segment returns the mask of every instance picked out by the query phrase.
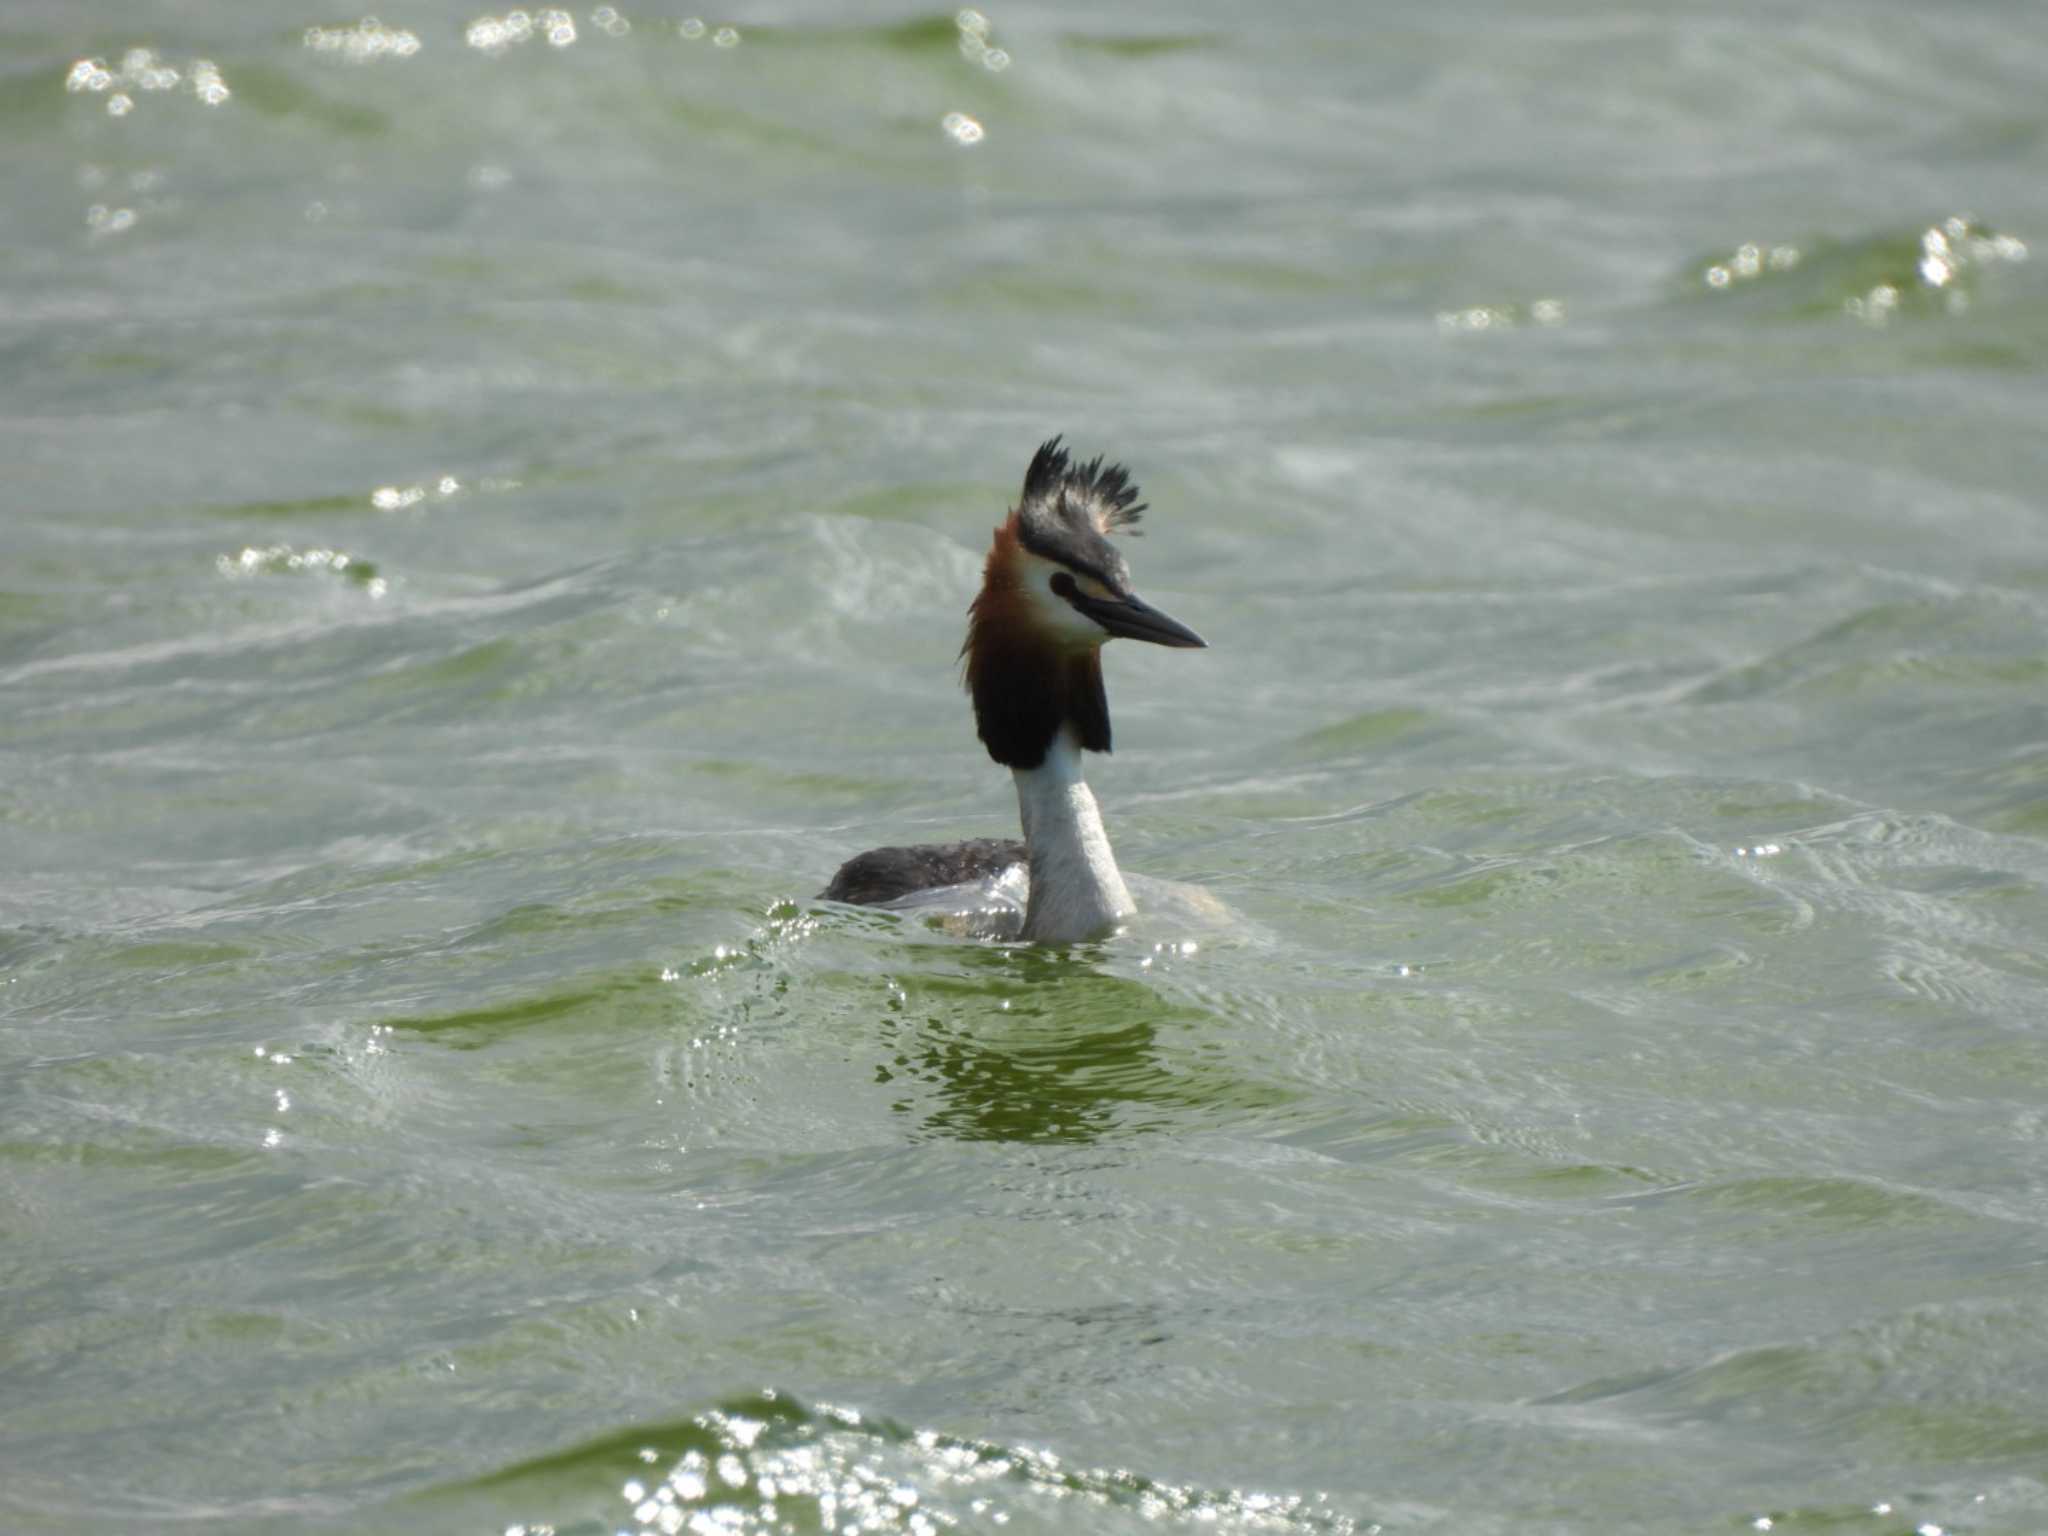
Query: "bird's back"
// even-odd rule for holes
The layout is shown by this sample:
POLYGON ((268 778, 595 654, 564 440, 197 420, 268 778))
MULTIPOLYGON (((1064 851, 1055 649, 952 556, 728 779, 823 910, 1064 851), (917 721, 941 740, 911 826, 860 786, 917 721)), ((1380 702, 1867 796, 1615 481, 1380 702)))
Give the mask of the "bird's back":
POLYGON ((881 905, 924 890, 972 883, 994 878, 1010 867, 1027 862, 1026 844, 1018 839, 974 839, 955 843, 884 847, 868 850, 843 863, 820 898, 864 905, 881 905))

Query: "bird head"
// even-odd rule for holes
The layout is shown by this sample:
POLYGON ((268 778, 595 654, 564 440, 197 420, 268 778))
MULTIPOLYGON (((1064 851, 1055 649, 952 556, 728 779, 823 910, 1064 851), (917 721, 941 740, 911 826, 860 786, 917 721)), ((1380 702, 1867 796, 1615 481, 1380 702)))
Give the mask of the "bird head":
POLYGON ((1056 436, 1038 448, 1027 471, 1019 503, 995 533, 962 649, 980 737, 997 762, 1016 768, 1037 768, 1061 729, 1072 727, 1082 748, 1110 751, 1110 726, 1100 667, 1100 646, 1117 636, 1175 647, 1203 647, 1198 634, 1137 597, 1124 555, 1110 543, 1110 534, 1134 529, 1145 507, 1123 466, 1072 462, 1056 436))

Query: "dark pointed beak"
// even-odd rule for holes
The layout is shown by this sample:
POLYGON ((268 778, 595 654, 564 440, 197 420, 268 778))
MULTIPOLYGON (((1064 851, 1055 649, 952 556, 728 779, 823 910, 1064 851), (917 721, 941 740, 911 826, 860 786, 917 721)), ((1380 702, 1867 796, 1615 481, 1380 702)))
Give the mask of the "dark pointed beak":
POLYGON ((1075 608, 1095 621, 1112 635, 1180 648, 1206 648, 1206 642, 1191 629, 1132 594, 1119 598, 1097 598, 1078 592, 1068 599, 1075 608))

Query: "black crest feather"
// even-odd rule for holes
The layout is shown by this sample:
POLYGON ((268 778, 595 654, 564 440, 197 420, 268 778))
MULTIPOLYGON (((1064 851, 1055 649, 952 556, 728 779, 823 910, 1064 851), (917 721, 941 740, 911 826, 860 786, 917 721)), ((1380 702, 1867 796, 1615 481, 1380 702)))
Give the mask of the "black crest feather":
POLYGON ((1123 464, 1106 464, 1100 454, 1086 463, 1072 461, 1057 435, 1040 445, 1027 470, 1022 494, 1028 500, 1054 501, 1060 498, 1091 508, 1104 532, 1125 531, 1138 533, 1137 525, 1148 505, 1139 500, 1140 492, 1123 464))

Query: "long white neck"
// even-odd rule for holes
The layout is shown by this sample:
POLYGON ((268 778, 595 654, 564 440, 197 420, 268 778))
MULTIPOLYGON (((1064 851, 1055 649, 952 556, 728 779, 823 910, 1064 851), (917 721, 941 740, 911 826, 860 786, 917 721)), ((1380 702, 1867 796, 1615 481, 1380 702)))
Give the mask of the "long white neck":
POLYGON ((1068 942, 1100 937, 1136 911, 1114 858, 1094 796, 1082 777, 1081 751, 1070 729, 1062 728, 1039 768, 1013 770, 1029 862, 1030 883, 1022 938, 1035 942, 1068 942))

